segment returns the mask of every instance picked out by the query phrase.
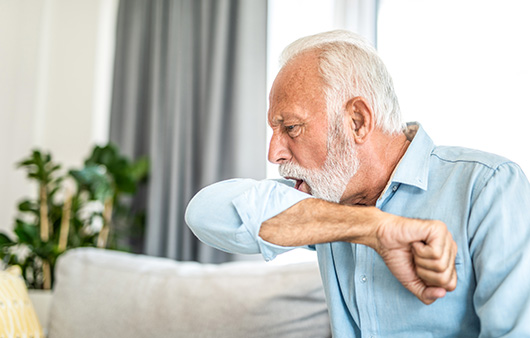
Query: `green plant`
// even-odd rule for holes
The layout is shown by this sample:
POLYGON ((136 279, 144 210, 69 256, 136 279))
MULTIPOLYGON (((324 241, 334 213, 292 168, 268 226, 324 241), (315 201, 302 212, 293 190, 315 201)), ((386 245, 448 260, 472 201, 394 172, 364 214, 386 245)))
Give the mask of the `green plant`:
POLYGON ((37 183, 38 193, 36 198, 23 200, 18 206, 18 215, 15 221, 14 230, 15 240, 6 234, 0 233, 0 257, 5 265, 20 265, 28 287, 39 289, 50 289, 53 285, 53 269, 58 256, 70 248, 89 246, 125 250, 129 249, 119 242, 124 232, 131 233, 131 227, 141 219, 141 214, 133 213, 124 197, 134 195, 140 182, 146 179, 148 171, 148 160, 143 158, 133 162, 121 154, 115 145, 109 144, 104 147, 96 146, 85 162, 83 168, 61 173, 61 166, 53 161, 51 154, 35 150, 29 156, 18 163, 18 167, 26 170, 29 179, 37 183))

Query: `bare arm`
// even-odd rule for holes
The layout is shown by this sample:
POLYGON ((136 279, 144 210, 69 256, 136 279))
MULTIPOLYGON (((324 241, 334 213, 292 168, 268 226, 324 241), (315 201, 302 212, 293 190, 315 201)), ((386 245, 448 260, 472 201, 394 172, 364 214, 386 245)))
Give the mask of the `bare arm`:
POLYGON ((374 249, 382 258, 396 278, 425 304, 429 304, 444 296, 446 292, 455 290, 457 279, 455 268, 456 246, 444 223, 437 221, 410 219, 385 213, 374 207, 345 206, 316 199, 308 199, 300 202, 262 224, 259 235, 263 239, 274 244, 285 246, 299 246, 338 241, 343 241, 366 245, 374 249))

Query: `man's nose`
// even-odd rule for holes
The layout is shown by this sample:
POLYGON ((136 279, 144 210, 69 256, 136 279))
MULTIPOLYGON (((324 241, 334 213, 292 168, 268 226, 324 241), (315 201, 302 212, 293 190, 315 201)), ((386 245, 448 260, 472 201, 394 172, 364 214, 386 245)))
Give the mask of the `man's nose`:
POLYGON ((281 164, 290 160, 291 160, 292 155, 287 145, 287 140, 283 136, 276 133, 273 133, 270 143, 269 148, 268 159, 270 163, 277 164, 281 164))

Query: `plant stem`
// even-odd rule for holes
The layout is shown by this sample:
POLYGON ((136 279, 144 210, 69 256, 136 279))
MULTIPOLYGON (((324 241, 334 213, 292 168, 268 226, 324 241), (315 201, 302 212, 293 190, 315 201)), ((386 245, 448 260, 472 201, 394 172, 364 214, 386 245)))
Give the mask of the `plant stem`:
POLYGON ((59 240, 58 249, 61 252, 65 251, 67 247, 68 238, 70 221, 71 207, 72 199, 72 195, 69 194, 66 199, 62 209, 62 214, 60 230, 60 236, 59 240))
POLYGON ((47 260, 43 260, 42 264, 43 274, 43 288, 44 290, 48 290, 51 289, 51 269, 50 264, 47 260))
POLYGON ((105 202, 104 206, 103 217, 104 225, 100 232, 98 236, 97 245, 100 248, 105 248, 107 244, 109 234, 113 207, 113 203, 112 198, 108 198, 105 202))
POLYGON ((48 214, 47 195, 46 186, 43 182, 40 185, 40 235, 42 242, 47 242, 49 239, 50 231, 49 227, 48 214))
MULTIPOLYGON (((40 234, 42 242, 49 242, 50 230, 48 216, 47 193, 46 184, 42 183, 40 185, 40 234)), ((43 273, 43 289, 51 289, 51 270, 49 261, 43 259, 42 271, 43 273)))

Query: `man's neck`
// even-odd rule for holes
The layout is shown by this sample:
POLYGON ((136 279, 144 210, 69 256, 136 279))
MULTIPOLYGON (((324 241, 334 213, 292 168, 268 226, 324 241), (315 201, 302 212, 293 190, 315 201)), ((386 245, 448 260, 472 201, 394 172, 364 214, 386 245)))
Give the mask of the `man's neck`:
POLYGON ((344 195, 349 196, 341 201, 341 204, 354 205, 364 205, 375 206, 378 199, 385 190, 394 172, 409 146, 410 142, 404 134, 390 135, 379 132, 372 138, 370 142, 360 147, 358 153, 360 166, 358 172, 352 179, 348 185, 344 195))

